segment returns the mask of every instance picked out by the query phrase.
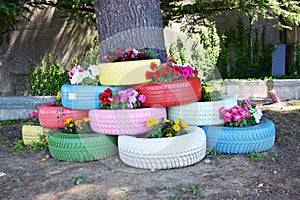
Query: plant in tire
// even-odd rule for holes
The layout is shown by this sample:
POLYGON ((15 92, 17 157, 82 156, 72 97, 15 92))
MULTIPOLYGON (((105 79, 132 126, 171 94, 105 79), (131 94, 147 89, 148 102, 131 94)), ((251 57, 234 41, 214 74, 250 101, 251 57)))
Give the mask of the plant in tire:
POLYGON ((159 66, 155 63, 154 62, 150 64, 151 71, 146 71, 145 75, 147 80, 151 80, 153 82, 160 82, 178 80, 186 79, 198 76, 198 69, 194 68, 188 64, 181 65, 177 64, 173 57, 172 56, 168 56, 166 62, 159 66))
POLYGON ((101 109, 132 109, 140 107, 141 103, 143 103, 146 101, 146 97, 144 94, 140 94, 135 90, 133 88, 129 88, 125 90, 117 91, 119 92, 114 92, 109 88, 107 88, 104 92, 99 95, 99 99, 101 103, 100 108, 101 109))
POLYGON ((225 126, 234 127, 239 127, 253 125, 259 124, 262 116, 263 115, 261 109, 256 106, 256 104, 255 104, 247 99, 242 101, 239 105, 235 106, 230 109, 226 109, 222 106, 219 111, 220 117, 221 120, 222 118, 225 122, 225 126))
POLYGON ((188 133, 188 129, 189 127, 187 123, 184 120, 180 119, 174 121, 168 120, 170 119, 162 120, 160 123, 159 120, 156 118, 152 118, 147 121, 147 126, 151 128, 151 129, 147 135, 144 137, 153 138, 172 137, 186 134, 188 133))

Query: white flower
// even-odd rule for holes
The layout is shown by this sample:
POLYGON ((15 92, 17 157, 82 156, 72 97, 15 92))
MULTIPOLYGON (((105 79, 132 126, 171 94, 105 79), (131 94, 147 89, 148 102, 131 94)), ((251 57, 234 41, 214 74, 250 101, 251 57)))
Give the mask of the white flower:
POLYGON ((260 108, 256 108, 254 113, 253 114, 253 115, 255 119, 256 123, 259 123, 262 116, 262 112, 260 108))
POLYGON ((95 76, 99 75, 100 72, 98 66, 96 65, 91 65, 88 69, 90 72, 92 76, 97 77, 95 76))

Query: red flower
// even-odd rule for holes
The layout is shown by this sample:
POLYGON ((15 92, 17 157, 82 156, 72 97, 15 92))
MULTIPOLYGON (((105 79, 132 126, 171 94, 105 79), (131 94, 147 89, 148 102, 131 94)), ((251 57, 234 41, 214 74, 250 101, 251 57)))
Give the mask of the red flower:
POLYGON ((111 98, 111 93, 105 92, 101 94, 100 93, 99 100, 100 100, 102 104, 108 104, 112 101, 108 100, 111 98))
POLYGON ((152 79, 153 75, 153 72, 147 71, 146 72, 146 80, 152 79))
POLYGON ((160 70, 156 70, 153 75, 154 75, 154 78, 157 79, 161 79, 162 77, 162 71, 160 70))
POLYGON ((175 70, 173 70, 173 76, 176 80, 177 79, 181 76, 181 73, 179 71, 175 70))
POLYGON ((112 90, 109 88, 108 88, 103 92, 110 94, 112 94, 112 90))
POLYGON ((171 74, 171 73, 173 69, 171 67, 167 66, 163 67, 164 74, 171 74))
POLYGON ((181 70, 181 68, 179 66, 175 65, 173 66, 174 70, 176 70, 178 72, 182 71, 181 70))
POLYGON ((151 70, 154 71, 158 68, 158 65, 154 62, 153 61, 150 65, 151 70))

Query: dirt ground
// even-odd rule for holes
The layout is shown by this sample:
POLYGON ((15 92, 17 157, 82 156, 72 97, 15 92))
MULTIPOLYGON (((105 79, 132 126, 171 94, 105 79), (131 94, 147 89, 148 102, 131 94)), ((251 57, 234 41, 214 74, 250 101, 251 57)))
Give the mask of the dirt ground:
POLYGON ((6 124, 2 122, 0 128, 0 200, 13 199, 55 200, 60 199, 66 200, 75 199, 100 200, 113 199, 147 200, 160 199, 252 199, 274 200, 293 199, 300 199, 300 100, 296 101, 287 101, 274 104, 263 102, 256 103, 263 109, 264 116, 272 120, 276 127, 276 141, 274 147, 267 151, 259 154, 240 154, 236 155, 230 154, 208 155, 200 162, 192 166, 177 169, 153 171, 133 168, 125 165, 117 156, 103 160, 79 163, 58 161, 50 157, 45 161, 41 160, 49 155, 48 151, 35 151, 24 148, 19 152, 11 152, 10 148, 14 142, 22 138, 21 133, 21 122, 6 124))

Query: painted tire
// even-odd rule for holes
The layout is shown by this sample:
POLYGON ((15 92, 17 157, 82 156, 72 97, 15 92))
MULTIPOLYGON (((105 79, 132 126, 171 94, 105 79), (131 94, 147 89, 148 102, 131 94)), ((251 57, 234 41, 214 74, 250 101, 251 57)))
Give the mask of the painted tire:
POLYGON ((178 168, 188 166, 194 164, 198 162, 204 158, 206 154, 206 137, 204 132, 201 128, 194 126, 190 126, 189 130, 189 134, 174 137, 170 138, 139 138, 132 136, 119 136, 118 141, 118 146, 120 158, 124 163, 130 166, 138 168, 151 169, 165 169, 178 168))
POLYGON ((49 132, 51 129, 46 128, 41 126, 35 125, 23 125, 22 128, 22 135, 23 143, 26 145, 31 144, 33 142, 39 142, 40 140, 40 136, 47 132, 49 132))
POLYGON ((150 71, 151 70, 150 65, 153 61, 154 62, 158 65, 160 65, 160 60, 158 59, 149 59, 149 60, 127 61, 122 62, 104 63, 98 65, 99 67, 100 73, 99 78, 101 86, 102 85, 129 85, 140 84, 150 82, 150 80, 147 80, 145 75, 146 71, 150 71))
POLYGON ((221 100, 217 101, 201 102, 196 102, 188 104, 177 106, 172 107, 168 107, 167 111, 169 119, 174 120, 180 118, 181 118, 190 125, 201 126, 215 125, 219 125, 224 124, 224 120, 220 119, 219 118, 219 110, 223 105, 227 109, 237 105, 237 100, 231 97, 226 96, 221 100))
POLYGON ((75 120, 79 120, 88 117, 88 110, 76 110, 59 106, 44 105, 38 108, 39 112, 38 110, 39 116, 39 121, 41 125, 42 126, 48 128, 61 128, 65 127, 65 123, 64 125, 65 120, 69 118, 73 118, 75 120))
POLYGON ((166 119, 166 108, 142 108, 138 109, 134 109, 114 110, 89 110, 90 125, 93 130, 98 133, 112 135, 134 135, 143 134, 149 131, 149 127, 146 126, 146 122, 151 118, 158 118, 160 122, 162 119, 166 119))
MULTIPOLYGON (((99 94, 105 92, 103 91, 109 87, 107 86, 85 86, 77 85, 64 84, 61 88, 61 93, 62 105, 67 108, 78 109, 87 109, 85 110, 94 109, 99 109, 101 103, 99 99, 99 94)), ((113 91, 116 91, 121 90, 126 88, 124 87, 110 87, 113 91)))
POLYGON ((219 152, 228 153, 232 153, 236 154, 241 153, 250 153, 256 150, 259 152, 264 151, 270 149, 274 145, 275 139, 275 128, 274 123, 270 120, 266 118, 262 117, 260 124, 244 127, 231 127, 211 126, 207 126, 201 127, 205 130, 207 139, 207 147, 210 147, 219 152))
POLYGON ((142 107, 164 107, 175 106, 189 103, 196 102, 201 99, 201 80, 197 77, 193 78, 166 82, 157 82, 139 85, 135 88, 140 94, 145 94, 147 98, 146 102, 142 103, 142 107))
POLYGON ((102 159, 116 155, 118 152, 116 137, 97 134, 70 134, 59 133, 55 134, 49 134, 49 138, 48 141, 49 145, 49 149, 51 156, 57 160, 70 161, 77 161, 81 162, 86 161, 102 159))

